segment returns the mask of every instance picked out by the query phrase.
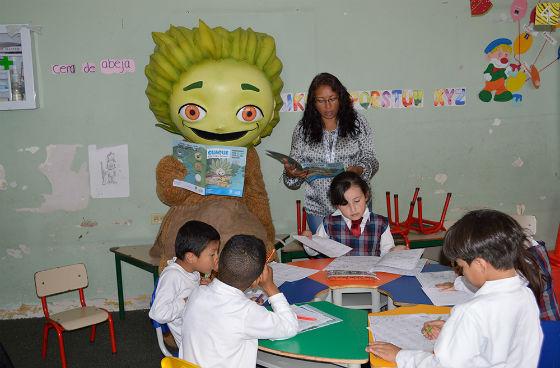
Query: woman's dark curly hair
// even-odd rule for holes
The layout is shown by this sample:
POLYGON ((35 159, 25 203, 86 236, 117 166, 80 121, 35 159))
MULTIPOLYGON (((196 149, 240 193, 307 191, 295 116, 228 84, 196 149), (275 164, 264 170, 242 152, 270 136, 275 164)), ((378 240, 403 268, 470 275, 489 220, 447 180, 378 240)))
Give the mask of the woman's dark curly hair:
POLYGON ((358 133, 358 127, 356 123, 357 114, 354 109, 351 97, 347 90, 337 77, 328 73, 321 73, 314 77, 309 88, 304 114, 301 120, 304 138, 306 142, 322 142, 323 126, 320 114, 316 108, 315 104, 316 100, 315 94, 317 89, 322 86, 328 86, 337 94, 339 102, 339 108, 337 116, 338 122, 338 134, 340 137, 353 136, 358 133))

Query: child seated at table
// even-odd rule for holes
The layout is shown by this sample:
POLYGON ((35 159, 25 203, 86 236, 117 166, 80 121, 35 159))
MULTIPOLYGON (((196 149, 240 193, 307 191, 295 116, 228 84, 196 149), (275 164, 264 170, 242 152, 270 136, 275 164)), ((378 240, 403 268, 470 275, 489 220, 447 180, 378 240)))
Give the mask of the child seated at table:
POLYGON ((170 260, 159 277, 154 300, 149 312, 150 318, 162 324, 167 324, 178 347, 181 345, 182 316, 186 301, 194 289, 198 288, 201 281, 201 274, 210 274, 217 266, 220 236, 216 229, 210 225, 199 221, 188 221, 179 229, 175 243, 175 251, 176 257, 170 260))
POLYGON ((266 263, 266 251, 263 241, 251 235, 235 235, 227 242, 221 251, 217 276, 209 285, 200 287, 191 294, 183 315, 183 341, 179 351, 179 357, 206 368, 231 367, 255 367, 259 339, 281 339, 295 336, 298 330, 298 322, 286 299, 273 282, 273 271, 266 263), (259 285, 268 296, 272 311, 270 311, 247 298, 244 293, 248 287, 259 285))
MULTIPOLYGON (((353 256, 382 256, 391 250, 405 249, 405 246, 395 246, 387 218, 376 214, 370 211, 367 204, 371 196, 371 191, 367 182, 354 172, 347 171, 338 175, 332 180, 329 190, 329 196, 331 203, 338 210, 324 218, 322 223, 318 228, 316 235, 325 238, 330 238, 354 249, 345 255, 353 256)), ((316 251, 304 245, 305 251, 311 256, 319 255, 316 251)), ((311 238, 311 232, 307 230, 302 234, 311 238)))
POLYGON ((439 320, 425 323, 422 332, 427 339, 437 339, 433 352, 405 350, 386 342, 374 342, 365 349, 388 361, 396 361, 398 367, 537 367, 543 337, 535 295, 542 293, 542 284, 538 266, 526 247, 527 237, 520 225, 510 216, 494 210, 477 210, 467 214, 449 229, 444 240, 443 251, 447 258, 455 260, 462 269, 463 275, 478 290, 470 301, 454 306, 447 322, 439 320))
MULTIPOLYGON (((542 293, 537 299, 537 303, 540 308, 540 320, 550 320, 555 321, 560 320, 560 309, 556 301, 556 296, 554 292, 551 273, 552 271, 546 247, 543 242, 537 241, 528 235, 528 249, 535 259, 543 276, 543 289, 542 293)), ((477 288, 471 285, 460 273, 456 280, 435 285, 442 290, 460 290, 472 294, 476 293, 477 288)))

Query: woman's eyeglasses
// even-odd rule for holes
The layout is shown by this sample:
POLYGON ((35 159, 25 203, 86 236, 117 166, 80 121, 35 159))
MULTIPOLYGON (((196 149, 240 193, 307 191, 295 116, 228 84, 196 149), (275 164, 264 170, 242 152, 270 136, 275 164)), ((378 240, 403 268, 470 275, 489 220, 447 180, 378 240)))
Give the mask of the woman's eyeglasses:
POLYGON ((331 104, 333 104, 337 102, 338 101, 338 97, 332 97, 328 99, 316 99, 315 102, 322 105, 331 104))

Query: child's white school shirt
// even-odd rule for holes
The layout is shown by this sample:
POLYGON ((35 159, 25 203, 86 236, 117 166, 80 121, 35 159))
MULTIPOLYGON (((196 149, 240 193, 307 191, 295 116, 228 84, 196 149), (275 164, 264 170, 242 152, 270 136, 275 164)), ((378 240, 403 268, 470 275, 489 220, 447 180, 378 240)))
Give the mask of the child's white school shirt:
POLYGON ((164 269, 159 278, 154 301, 150 309, 149 314, 150 318, 158 322, 167 324, 176 342, 177 346, 181 346, 182 318, 186 300, 190 295, 194 289, 198 288, 200 283, 200 276, 199 272, 188 272, 182 267, 175 262, 175 256, 164 269))
POLYGON ((274 312, 270 311, 247 298, 243 292, 238 289, 224 283, 215 278, 208 286, 201 286, 191 294, 184 312, 183 321, 183 342, 179 352, 179 357, 205 368, 231 367, 242 368, 254 368, 256 364, 256 358, 258 346, 258 339, 281 339, 295 336, 298 330, 298 322, 286 299, 281 292, 268 299, 274 312))
POLYGON ((543 335, 540 325, 539 310, 532 292, 525 285, 525 281, 518 276, 487 282, 475 293, 474 299, 454 307, 448 320, 441 331, 434 348, 434 354, 422 351, 402 350, 397 354, 397 365, 401 368, 417 368, 439 367, 460 368, 505 367, 509 368, 520 367, 537 367, 543 335))
MULTIPOLYGON (((392 236, 389 225, 387 228, 382 234, 380 240, 380 256, 385 255, 389 250, 395 246, 394 239, 392 236)), ((363 232, 365 227, 367 223, 370 218, 370 211, 367 206, 362 217, 362 221, 360 225, 360 229, 361 233, 363 232)), ((330 237, 325 228, 324 223, 321 223, 318 228, 315 235, 327 239, 330 237)), ((337 209, 332 215, 337 217, 337 215, 341 216, 349 229, 351 229, 351 220, 342 215, 341 211, 337 209)), ((318 252, 310 248, 303 244, 304 249, 308 255, 315 256, 319 254, 318 252)))

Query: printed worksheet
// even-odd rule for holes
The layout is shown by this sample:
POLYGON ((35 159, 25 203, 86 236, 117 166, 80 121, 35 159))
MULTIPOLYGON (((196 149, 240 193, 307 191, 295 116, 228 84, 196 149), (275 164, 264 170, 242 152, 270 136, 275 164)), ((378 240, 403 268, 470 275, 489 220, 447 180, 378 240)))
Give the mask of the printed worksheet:
POLYGON ((342 320, 317 309, 309 305, 304 304, 299 306, 291 305, 292 310, 296 314, 298 321, 299 328, 298 329, 298 333, 300 333, 329 325, 336 323, 343 321, 342 320))
POLYGON ((386 266, 375 265, 368 271, 373 272, 384 272, 403 275, 408 276, 415 276, 421 272, 428 260, 426 259, 419 259, 414 268, 410 270, 406 269, 390 267, 386 266))
POLYGON ((453 271, 441 271, 439 272, 424 272, 416 275, 416 277, 420 283, 423 288, 435 288, 437 284, 449 282, 453 283, 457 276, 457 274, 453 271))
POLYGON ((435 287, 431 288, 427 288, 423 287, 422 289, 424 292, 430 299, 434 305, 439 306, 452 306, 466 302, 473 298, 474 294, 469 293, 462 291, 455 291, 445 290, 443 291, 435 287))
POLYGON ((323 270, 328 271, 351 271, 370 272, 371 268, 379 261, 380 257, 372 256, 344 256, 335 259, 323 270))
POLYGON ((320 237, 316 235, 312 235, 312 240, 305 236, 297 235, 291 235, 294 239, 315 250, 329 257, 334 258, 339 257, 349 252, 352 248, 331 239, 325 238, 320 237))
POLYGON ((418 249, 398 250, 386 253, 380 260, 378 263, 378 266, 382 266, 403 269, 407 270, 411 270, 415 268, 424 250, 422 247, 418 249))
POLYGON ((269 263, 269 265, 273 270, 273 280, 276 285, 279 286, 284 282, 292 282, 297 281, 312 275, 318 272, 318 270, 306 268, 280 263, 274 262, 269 263))
POLYGON ((403 349, 410 350, 421 350, 431 352, 433 351, 435 340, 429 340, 422 335, 422 329, 425 322, 439 319, 446 320, 449 314, 404 314, 406 315, 384 316, 369 316, 369 325, 368 329, 372 331, 375 341, 389 342, 403 349))

